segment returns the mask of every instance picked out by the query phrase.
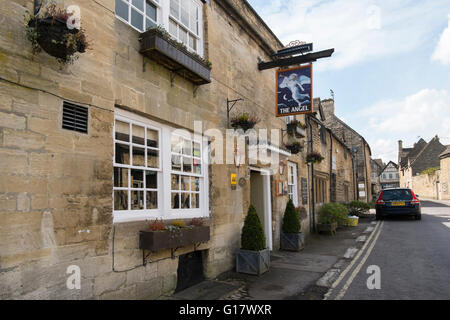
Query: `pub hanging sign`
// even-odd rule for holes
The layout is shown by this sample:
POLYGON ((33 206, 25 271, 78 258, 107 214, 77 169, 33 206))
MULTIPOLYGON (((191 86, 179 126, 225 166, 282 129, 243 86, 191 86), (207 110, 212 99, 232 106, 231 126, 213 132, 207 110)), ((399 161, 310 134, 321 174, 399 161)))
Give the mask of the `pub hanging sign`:
POLYGON ((294 68, 278 70, 276 73, 276 116, 279 117, 298 114, 313 113, 313 108, 312 101, 313 97, 312 88, 312 63, 294 68))

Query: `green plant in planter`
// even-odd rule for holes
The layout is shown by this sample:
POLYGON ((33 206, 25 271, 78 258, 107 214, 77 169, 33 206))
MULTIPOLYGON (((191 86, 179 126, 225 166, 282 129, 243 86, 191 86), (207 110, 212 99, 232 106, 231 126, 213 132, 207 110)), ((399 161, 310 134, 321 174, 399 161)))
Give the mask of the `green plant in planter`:
POLYGON ((370 204, 367 203, 362 201, 358 201, 354 200, 355 201, 352 201, 347 205, 349 212, 351 215, 360 216, 366 212, 371 208, 370 204))
POLYGON ((75 29, 77 28, 69 29, 66 22, 71 18, 72 14, 65 9, 59 8, 56 3, 50 3, 40 11, 39 16, 35 16, 26 11, 25 19, 27 38, 32 43, 32 51, 33 55, 39 53, 42 49, 49 54, 57 59, 61 64, 72 63, 79 57, 74 53, 83 53, 91 46, 87 40, 85 32, 83 28, 75 29))
POLYGON ((319 224, 330 224, 334 222, 338 223, 338 225, 347 225, 347 219, 348 213, 347 209, 344 205, 337 203, 326 203, 322 205, 319 211, 319 224))
POLYGON ((241 237, 241 245, 242 249, 247 250, 258 251, 262 250, 266 248, 266 241, 262 225, 255 208, 253 205, 250 205, 247 216, 246 216, 242 230, 241 237))
POLYGON ((287 203, 283 219, 283 223, 282 230, 285 233, 299 233, 301 230, 301 225, 299 215, 291 199, 289 199, 288 203, 287 203))
POLYGON ((292 154, 296 154, 302 151, 304 147, 304 146, 301 142, 297 141, 295 141, 293 142, 285 145, 285 146, 292 154))
POLYGON ((246 131, 249 129, 251 129, 260 121, 259 118, 254 115, 244 112, 245 113, 241 113, 234 116, 230 119, 231 126, 235 129, 239 129, 240 128, 246 131))
POLYGON ((309 163, 320 163, 324 158, 320 153, 316 152, 311 152, 307 155, 306 160, 306 162, 309 163))

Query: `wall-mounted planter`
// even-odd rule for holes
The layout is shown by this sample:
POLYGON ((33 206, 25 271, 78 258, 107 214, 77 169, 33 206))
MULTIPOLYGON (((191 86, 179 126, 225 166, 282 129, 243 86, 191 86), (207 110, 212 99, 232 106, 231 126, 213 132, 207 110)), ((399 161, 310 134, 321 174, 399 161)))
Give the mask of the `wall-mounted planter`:
POLYGON ((303 146, 302 144, 298 143, 292 143, 290 144, 286 144, 285 146, 291 153, 292 154, 296 154, 302 151, 304 147, 303 146))
POLYGON ((35 32, 37 36, 35 40, 44 51, 50 55, 63 61, 69 61, 72 56, 77 52, 84 53, 86 50, 88 45, 83 31, 75 28, 70 30, 67 26, 67 23, 57 18, 49 17, 47 18, 38 19, 32 18, 28 23, 28 27, 35 32))
POLYGON ((301 128, 297 123, 288 123, 287 126, 287 131, 289 135, 295 136, 298 138, 302 138, 306 137, 306 134, 305 129, 301 128))
POLYGON ((280 248, 281 250, 292 251, 299 251, 303 249, 304 247, 304 234, 300 232, 301 233, 287 233, 281 232, 280 239, 280 248))
POLYGON ((178 47, 173 43, 165 38, 158 30, 151 29, 141 34, 141 46, 140 53, 157 62, 163 65, 170 70, 183 77, 193 82, 194 84, 199 85, 210 83, 210 68, 203 62, 198 59, 188 51, 180 47, 178 47))
POLYGON ((260 251, 256 251, 248 250, 238 249, 236 255, 236 272, 243 273, 255 275, 260 275, 268 271, 270 266, 270 249, 265 249, 260 251))
POLYGON ((155 252, 166 249, 171 249, 209 241, 210 237, 210 226, 203 226, 199 227, 190 227, 182 228, 176 231, 139 231, 139 248, 143 250, 149 250, 155 252))

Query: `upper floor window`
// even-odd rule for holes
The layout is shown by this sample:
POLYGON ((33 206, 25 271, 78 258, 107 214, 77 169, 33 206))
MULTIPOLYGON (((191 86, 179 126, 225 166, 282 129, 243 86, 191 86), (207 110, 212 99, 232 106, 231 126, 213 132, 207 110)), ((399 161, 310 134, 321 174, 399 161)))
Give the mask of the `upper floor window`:
POLYGON ((116 16, 120 18, 125 22, 129 24, 136 29, 141 32, 153 27, 160 23, 158 16, 158 11, 160 7, 158 2, 163 0, 115 0, 115 8, 116 16))
POLYGON ((203 56, 203 49, 202 38, 203 34, 202 27, 202 4, 200 0, 115 0, 115 11, 118 18, 130 25, 138 31, 143 32, 150 28, 158 26, 164 27, 175 40, 183 43, 189 50, 203 56))

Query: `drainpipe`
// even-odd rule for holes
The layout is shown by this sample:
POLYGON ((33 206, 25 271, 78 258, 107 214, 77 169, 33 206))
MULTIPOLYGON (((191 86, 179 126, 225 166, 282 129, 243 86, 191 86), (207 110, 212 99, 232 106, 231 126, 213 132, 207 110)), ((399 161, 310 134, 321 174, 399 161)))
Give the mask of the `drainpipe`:
POLYGON ((352 169, 353 185, 354 196, 354 200, 358 200, 357 193, 357 186, 356 179, 355 168, 355 164, 353 152, 351 152, 352 165, 352 169))
MULTIPOLYGON (((329 174, 330 178, 329 193, 329 197, 331 203, 332 187, 332 169, 333 151, 333 146, 332 135, 331 130, 329 131, 330 137, 330 161, 329 174)), ((335 179, 337 180, 337 178, 335 179)), ((335 182, 337 183, 337 181, 335 182)))
MULTIPOLYGON (((316 229, 315 226, 315 208, 314 177, 314 163, 312 162, 310 163, 311 169, 311 178, 310 182, 311 190, 311 199, 310 204, 311 212, 311 216, 310 225, 312 222, 312 230, 315 234, 316 229)), ((313 152, 313 139, 312 124, 310 119, 310 115, 307 115, 307 120, 309 127, 310 134, 309 135, 309 152, 313 152)))
POLYGON ((363 146, 364 165, 364 167, 365 182, 366 188, 366 202, 370 202, 369 201, 368 195, 369 197, 368 180, 367 170, 366 155, 365 149, 366 143, 365 145, 364 139, 362 144, 363 146))

